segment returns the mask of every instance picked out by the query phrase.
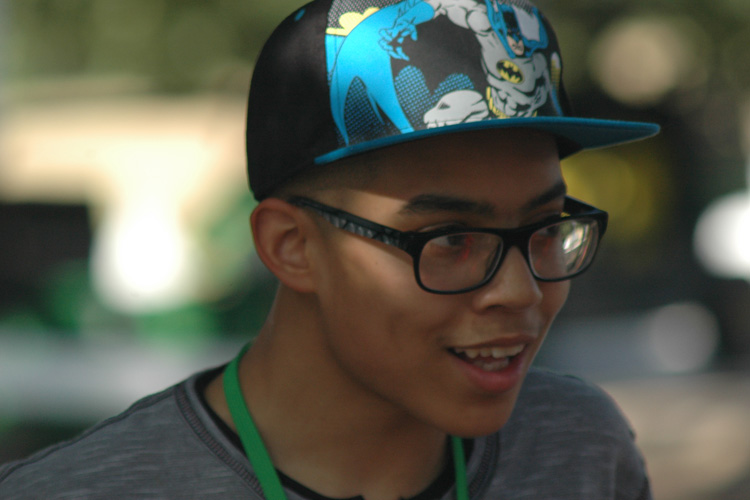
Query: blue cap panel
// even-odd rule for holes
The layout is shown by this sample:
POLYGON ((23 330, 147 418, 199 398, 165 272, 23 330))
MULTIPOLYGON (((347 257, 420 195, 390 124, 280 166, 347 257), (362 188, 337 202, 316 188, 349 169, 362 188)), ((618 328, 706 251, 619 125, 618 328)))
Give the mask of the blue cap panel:
POLYGON ((564 111, 559 97, 562 65, 555 36, 535 6, 523 0, 505 1, 445 0, 362 0, 358 2, 334 0, 329 11, 326 43, 331 109, 342 147, 397 134, 407 134, 415 131, 452 125, 517 117, 562 116, 564 111))

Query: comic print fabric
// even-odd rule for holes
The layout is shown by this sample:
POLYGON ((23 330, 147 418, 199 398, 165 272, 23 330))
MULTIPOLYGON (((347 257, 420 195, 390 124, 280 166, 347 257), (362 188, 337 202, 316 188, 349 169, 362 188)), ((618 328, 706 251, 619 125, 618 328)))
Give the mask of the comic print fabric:
POLYGON ((325 40, 331 111, 337 129, 340 147, 344 147, 385 136, 407 133, 418 130, 493 119, 563 115, 558 95, 561 75, 561 60, 554 34, 535 6, 525 0, 369 0, 351 1, 333 0, 328 15, 325 40))

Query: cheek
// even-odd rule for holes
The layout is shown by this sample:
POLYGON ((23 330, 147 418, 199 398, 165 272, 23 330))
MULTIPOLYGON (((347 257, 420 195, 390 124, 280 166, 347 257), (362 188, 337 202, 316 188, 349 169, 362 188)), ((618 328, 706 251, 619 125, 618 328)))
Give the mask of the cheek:
POLYGON ((356 328, 368 327, 367 319, 378 325, 408 322, 416 318, 427 299, 428 294, 419 288, 414 277, 413 261, 405 252, 367 240, 362 240, 349 235, 344 239, 339 239, 335 247, 327 251, 327 264, 320 274, 321 290, 322 311, 335 311, 335 315, 356 328))
POLYGON ((326 296, 329 302, 321 305, 323 311, 334 311, 329 320, 330 331, 356 338, 360 346, 382 344, 381 348, 404 351, 414 347, 417 341, 438 341, 435 332, 452 319, 455 313, 433 295, 419 288, 414 277, 411 261, 405 262, 387 256, 383 258, 348 259, 340 263, 338 271, 331 280, 326 296))
MULTIPOLYGON (((564 305, 568 296, 570 288, 570 281, 562 281, 564 282, 544 283, 540 283, 540 289, 543 294, 543 298, 540 309, 543 325, 543 336, 541 340, 543 341, 553 321, 564 305)), ((540 341, 536 348, 538 350, 541 345, 540 341)))
POLYGON ((549 321, 552 321, 562 308, 568 298, 570 287, 570 281, 563 281, 564 282, 541 283, 540 288, 544 296, 542 307, 544 315, 549 317, 549 321))
POLYGON ((444 334, 460 315, 445 301, 420 289, 416 283, 410 258, 378 249, 363 249, 351 244, 343 254, 328 267, 327 282, 319 297, 328 347, 341 365, 345 365, 347 371, 366 378, 376 377, 386 384, 405 376, 404 371, 417 370, 420 365, 427 363, 443 348, 444 334))

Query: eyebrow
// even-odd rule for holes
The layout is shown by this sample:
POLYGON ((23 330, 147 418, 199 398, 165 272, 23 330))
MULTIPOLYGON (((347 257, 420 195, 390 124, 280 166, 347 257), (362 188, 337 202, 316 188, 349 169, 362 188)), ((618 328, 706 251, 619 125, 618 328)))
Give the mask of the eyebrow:
POLYGON ((439 212, 450 212, 492 216, 495 212, 494 207, 490 204, 446 195, 434 194, 423 194, 410 199, 401 209, 399 213, 410 214, 421 214, 439 212))
MULTIPOLYGON (((470 214, 482 216, 493 216, 497 212, 493 204, 446 195, 434 194, 423 194, 410 199, 399 212, 403 214, 420 214, 440 212, 448 212, 470 214)), ((530 200, 521 207, 522 212, 527 213, 567 194, 567 186, 562 180, 543 193, 530 200)))
POLYGON ((543 193, 526 203, 522 208, 522 212, 530 212, 537 208, 566 195, 567 193, 567 187, 564 181, 560 180, 560 181, 543 193))

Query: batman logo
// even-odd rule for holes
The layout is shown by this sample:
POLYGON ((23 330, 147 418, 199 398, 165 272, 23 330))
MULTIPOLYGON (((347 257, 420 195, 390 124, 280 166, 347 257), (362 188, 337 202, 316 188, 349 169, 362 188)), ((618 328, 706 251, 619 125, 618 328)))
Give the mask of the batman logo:
POLYGON ((519 84, 523 82, 524 78, 523 74, 520 69, 516 64, 511 61, 507 60, 502 60, 497 63, 497 68, 499 75, 499 77, 513 84, 519 84))

